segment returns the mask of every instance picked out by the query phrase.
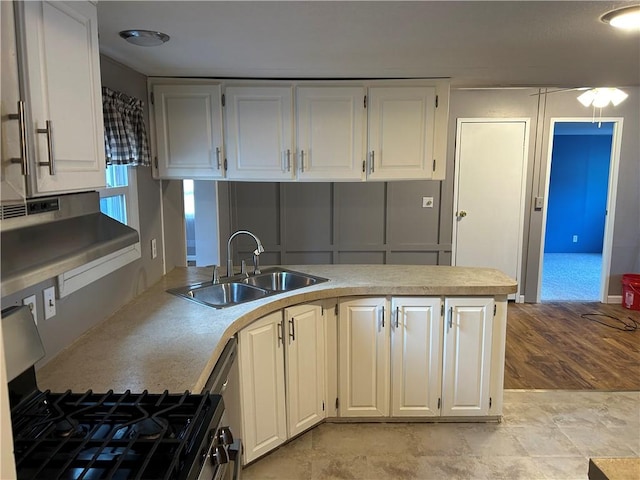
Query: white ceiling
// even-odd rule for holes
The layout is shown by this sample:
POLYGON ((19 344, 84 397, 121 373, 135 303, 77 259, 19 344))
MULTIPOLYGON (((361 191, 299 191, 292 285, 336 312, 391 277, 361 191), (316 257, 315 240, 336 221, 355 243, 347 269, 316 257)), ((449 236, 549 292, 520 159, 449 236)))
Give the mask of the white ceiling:
POLYGON ((614 8, 639 2, 603 1, 423 1, 357 2, 331 1, 280 2, 148 1, 100 1, 97 6, 101 52, 148 76, 190 76, 256 78, 367 78, 450 77, 452 85, 484 87, 499 86, 631 86, 640 84, 640 32, 631 33, 618 31, 600 21, 600 15, 614 8), (130 45, 118 36, 119 31, 133 28, 158 30, 170 35, 171 41, 159 47, 141 47, 130 45))

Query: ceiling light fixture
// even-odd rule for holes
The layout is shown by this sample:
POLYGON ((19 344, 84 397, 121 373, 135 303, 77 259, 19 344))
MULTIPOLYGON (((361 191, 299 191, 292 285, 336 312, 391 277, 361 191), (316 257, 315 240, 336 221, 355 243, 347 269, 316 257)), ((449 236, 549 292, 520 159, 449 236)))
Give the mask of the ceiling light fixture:
POLYGON ((609 24, 614 27, 626 30, 640 30, 640 5, 636 5, 634 6, 626 7, 611 11, 605 14, 601 17, 602 21, 609 24))
POLYGON ((158 46, 164 44, 170 39, 169 35, 161 32, 136 29, 129 30, 119 31, 119 35, 128 42, 135 45, 148 47, 151 46, 158 46))
POLYGON ((592 106, 595 108, 601 108, 605 107, 610 103, 614 106, 616 106, 623 102, 628 96, 625 92, 617 88, 594 88, 586 91, 577 97, 578 101, 586 107, 592 106))

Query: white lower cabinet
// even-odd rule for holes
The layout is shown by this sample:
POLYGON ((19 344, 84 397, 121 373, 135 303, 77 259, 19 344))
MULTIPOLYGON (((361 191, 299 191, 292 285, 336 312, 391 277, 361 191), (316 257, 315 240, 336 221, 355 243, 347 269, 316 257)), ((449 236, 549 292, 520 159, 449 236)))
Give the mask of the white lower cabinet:
POLYGON ((323 420, 325 416, 325 364, 324 325, 321 307, 316 305, 300 305, 285 309, 285 321, 287 325, 286 372, 286 381, 288 420, 288 436, 292 437, 304 431, 323 420))
POLYGON ((501 415, 502 383, 504 353, 504 326, 506 326, 506 308, 501 308, 500 328, 494 328, 494 299, 489 297, 447 298, 443 300, 439 297, 394 297, 390 299, 376 297, 368 298, 346 299, 340 302, 339 331, 339 416, 344 417, 387 417, 474 416, 501 415), (491 354, 494 343, 500 350, 491 354), (498 403, 492 410, 492 397, 498 403))
POLYGON ((246 464, 282 444, 287 438, 285 391, 283 329, 283 319, 282 312, 277 312, 256 321, 239 332, 239 358, 242 411, 244 458, 246 464))
POLYGON ((441 357, 442 345, 441 299, 428 297, 416 298, 392 298, 391 341, 391 416, 396 417, 440 416, 439 405, 441 391, 442 365, 441 357))
POLYGON ((443 387, 442 416, 485 416, 489 414, 491 400, 490 387, 494 309, 494 298, 475 297, 473 298, 446 298, 445 303, 445 344, 443 358, 443 387))
POLYGON ((389 338, 388 306, 385 298, 362 298, 342 301, 339 307, 339 407, 340 417, 385 417, 389 415, 389 390, 390 386, 389 365, 389 355, 390 351, 389 338))
POLYGON ((239 351, 244 453, 244 463, 250 462, 274 449, 285 441, 325 419, 325 365, 324 324, 321 307, 317 305, 300 305, 288 308, 284 311, 271 314, 249 325, 239 332, 239 351))

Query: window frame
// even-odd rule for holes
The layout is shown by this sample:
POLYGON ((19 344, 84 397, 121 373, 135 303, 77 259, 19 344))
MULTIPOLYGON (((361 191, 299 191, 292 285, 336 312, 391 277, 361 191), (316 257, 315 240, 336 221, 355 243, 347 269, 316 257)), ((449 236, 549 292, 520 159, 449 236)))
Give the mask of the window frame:
MULTIPOLYGON (((139 241, 134 244, 66 272, 57 276, 58 297, 62 298, 103 277, 141 258, 141 245, 139 241)), ((127 225, 139 232, 139 215, 136 167, 127 166, 128 186, 108 187, 97 190, 101 198, 124 195, 127 225)))

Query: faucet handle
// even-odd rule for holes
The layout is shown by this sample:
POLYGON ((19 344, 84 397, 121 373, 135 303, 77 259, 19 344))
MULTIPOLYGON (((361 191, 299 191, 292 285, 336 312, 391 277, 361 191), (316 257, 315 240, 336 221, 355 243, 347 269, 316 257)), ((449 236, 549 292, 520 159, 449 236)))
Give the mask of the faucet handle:
POLYGON ((213 272, 212 283, 220 283, 219 267, 218 265, 214 265, 213 268, 213 272))

